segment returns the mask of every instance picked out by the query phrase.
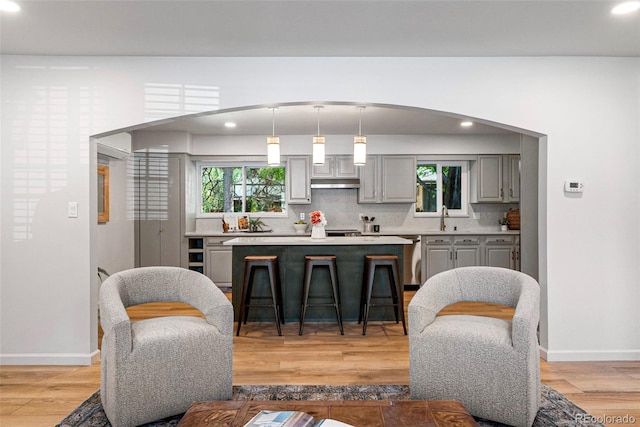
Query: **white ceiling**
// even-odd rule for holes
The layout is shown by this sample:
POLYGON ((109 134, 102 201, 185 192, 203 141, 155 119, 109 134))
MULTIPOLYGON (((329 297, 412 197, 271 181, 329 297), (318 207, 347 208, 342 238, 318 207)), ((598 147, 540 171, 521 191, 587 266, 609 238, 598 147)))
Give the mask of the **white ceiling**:
POLYGON ((541 56, 640 56, 640 12, 624 16, 614 16, 609 13, 614 1, 523 0, 499 1, 471 0, 422 1, 394 0, 361 0, 351 1, 329 0, 194 1, 182 0, 76 0, 68 1, 46 0, 16 0, 23 9, 17 14, 2 13, 0 27, 0 52, 4 54, 59 55, 214 56, 541 56))
MULTIPOLYGON (((523 0, 499 1, 471 0, 423 1, 395 0, 317 0, 313 1, 293 0, 230 1, 208 0, 71 0, 16 0, 23 9, 17 14, 0 13, 0 53, 23 55, 205 56, 354 56, 409 57, 432 56, 640 56, 640 12, 625 16, 614 16, 609 13, 614 1, 523 0)), ((502 129, 477 123, 471 128, 460 128, 460 118, 420 110, 400 109, 369 105, 363 114, 363 134, 409 134, 504 133, 502 129)), ((271 114, 266 105, 242 111, 219 112, 165 123, 152 128, 158 130, 184 130, 197 134, 264 134, 271 130, 271 114), (231 131, 221 125, 228 120, 235 121, 239 127, 231 131)), ((276 134, 310 134, 316 129, 317 113, 312 104, 282 105, 276 114, 276 134)), ((321 114, 321 134, 352 134, 356 131, 358 111, 354 105, 326 103, 321 114)))

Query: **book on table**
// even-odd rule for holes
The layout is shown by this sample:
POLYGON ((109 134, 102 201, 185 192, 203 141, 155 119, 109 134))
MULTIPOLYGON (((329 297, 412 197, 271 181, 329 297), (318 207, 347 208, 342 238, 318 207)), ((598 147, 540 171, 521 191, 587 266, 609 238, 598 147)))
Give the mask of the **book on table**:
POLYGON ((244 427, 327 427, 354 427, 354 426, 332 419, 323 419, 317 420, 308 413, 297 411, 274 411, 262 410, 251 419, 244 427))

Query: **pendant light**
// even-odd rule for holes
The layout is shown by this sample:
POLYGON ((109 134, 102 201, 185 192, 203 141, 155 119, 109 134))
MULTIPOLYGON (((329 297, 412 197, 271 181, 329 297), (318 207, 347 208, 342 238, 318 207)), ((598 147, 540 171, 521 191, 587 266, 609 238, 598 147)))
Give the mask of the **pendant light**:
POLYGON ((277 107, 269 107, 272 111, 272 135, 267 137, 267 162, 268 166, 276 166, 280 164, 280 150, 279 137, 275 135, 275 110, 277 110, 277 107))
POLYGON ((317 135, 313 137, 313 164, 321 165, 325 163, 325 137, 320 134, 319 117, 320 111, 324 106, 316 106, 314 107, 317 111, 317 135))
POLYGON ((361 124, 362 120, 362 111, 367 107, 361 106, 357 106, 360 112, 359 123, 359 131, 358 135, 354 136, 354 165, 366 165, 366 136, 362 135, 362 128, 361 124))

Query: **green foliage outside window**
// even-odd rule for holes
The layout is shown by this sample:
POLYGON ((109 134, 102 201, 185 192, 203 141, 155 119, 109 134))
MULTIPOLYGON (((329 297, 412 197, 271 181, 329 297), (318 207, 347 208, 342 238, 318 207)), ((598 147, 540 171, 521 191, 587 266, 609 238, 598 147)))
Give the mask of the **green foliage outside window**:
POLYGON ((285 167, 227 167, 203 166, 201 170, 202 184, 202 213, 231 212, 282 212, 285 206, 285 167))
POLYGON ((448 166, 444 165, 440 167, 436 164, 424 164, 417 166, 417 170, 416 212, 437 212, 440 204, 447 206, 448 209, 462 209, 462 167, 458 166, 448 166), (438 202, 438 191, 441 191, 441 203, 438 202))

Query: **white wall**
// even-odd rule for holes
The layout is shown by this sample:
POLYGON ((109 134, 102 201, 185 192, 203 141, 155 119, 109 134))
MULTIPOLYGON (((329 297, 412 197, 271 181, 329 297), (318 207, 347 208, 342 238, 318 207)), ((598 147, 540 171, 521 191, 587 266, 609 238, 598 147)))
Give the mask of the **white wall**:
MULTIPOLYGON (((550 360, 608 359, 640 359, 640 230, 639 208, 640 156, 640 60, 636 58, 149 58, 21 57, 3 56, 2 61, 1 228, 1 363, 88 363, 95 352, 96 225, 94 192, 95 150, 89 144, 89 135, 136 124, 154 116, 144 90, 152 84, 201 85, 219 87, 221 108, 294 101, 345 101, 397 104, 453 112, 548 134, 540 164, 543 174, 540 228, 542 245, 539 263, 548 267, 540 276, 548 303, 547 356, 550 360), (565 178, 582 178, 586 191, 578 198, 566 196, 562 189, 565 178), (79 201, 80 218, 66 218, 67 201, 79 201), (616 173, 602 173, 603 166, 614 166, 616 173)), ((178 101, 165 114, 183 111, 178 101)))

